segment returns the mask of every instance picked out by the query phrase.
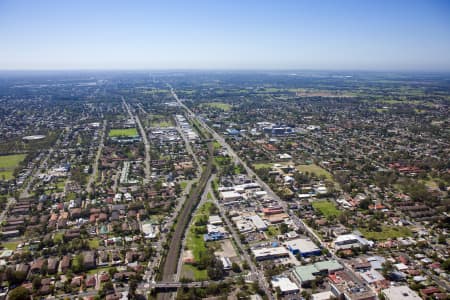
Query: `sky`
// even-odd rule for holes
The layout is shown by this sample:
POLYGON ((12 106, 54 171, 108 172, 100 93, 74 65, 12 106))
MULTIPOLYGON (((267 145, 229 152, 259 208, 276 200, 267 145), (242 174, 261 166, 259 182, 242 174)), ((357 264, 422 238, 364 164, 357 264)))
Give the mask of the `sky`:
POLYGON ((416 0, 378 0, 374 1, 356 0, 275 0, 271 1, 259 0, 163 0, 159 1, 117 0, 78 0, 74 1, 56 0, 0 0, 0 69, 50 70, 57 69, 243 69, 352 70, 405 70, 450 71, 450 1, 416 0))

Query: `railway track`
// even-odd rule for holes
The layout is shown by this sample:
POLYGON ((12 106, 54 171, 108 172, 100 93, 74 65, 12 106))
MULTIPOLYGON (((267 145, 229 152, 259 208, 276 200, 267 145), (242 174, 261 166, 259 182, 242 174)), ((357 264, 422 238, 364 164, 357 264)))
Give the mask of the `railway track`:
MULTIPOLYGON (((178 258, 181 252, 181 243, 192 215, 192 212, 200 200, 203 191, 211 175, 213 166, 213 145, 210 141, 208 144, 208 150, 209 154, 206 167, 203 172, 197 185, 186 201, 179 215, 174 232, 169 244, 169 249, 164 261, 162 273, 162 280, 166 282, 174 282, 174 276, 177 272, 178 258)), ((158 293, 158 299, 168 299, 170 294, 166 293, 158 293)))

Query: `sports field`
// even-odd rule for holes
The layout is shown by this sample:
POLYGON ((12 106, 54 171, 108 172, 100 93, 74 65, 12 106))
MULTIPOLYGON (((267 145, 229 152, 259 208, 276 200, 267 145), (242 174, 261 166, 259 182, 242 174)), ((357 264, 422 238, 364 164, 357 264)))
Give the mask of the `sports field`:
POLYGON ((17 154, 15 155, 10 155, 0 156, 0 180, 4 180, 2 179, 8 180, 13 178, 13 175, 14 171, 20 163, 21 162, 25 159, 26 155, 27 154, 17 154))
POLYGON ((124 129, 111 129, 109 132, 109 137, 131 137, 139 135, 136 129, 137 128, 128 128, 124 129))

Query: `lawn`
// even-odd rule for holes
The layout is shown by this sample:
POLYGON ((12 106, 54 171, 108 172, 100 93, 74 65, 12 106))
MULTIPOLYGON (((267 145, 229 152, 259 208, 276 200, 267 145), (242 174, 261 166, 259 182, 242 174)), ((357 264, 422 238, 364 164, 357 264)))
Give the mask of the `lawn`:
POLYGON ((89 248, 92 249, 90 250, 95 249, 99 248, 100 245, 100 241, 97 239, 92 239, 94 240, 89 240, 88 242, 89 248))
POLYGON ((222 102, 210 102, 206 103, 203 103, 202 105, 213 108, 225 111, 227 111, 231 110, 232 106, 230 104, 222 102))
POLYGON ((171 122, 163 120, 159 121, 155 121, 151 122, 151 127, 155 127, 164 128, 173 126, 173 124, 171 122))
POLYGON ((361 233, 362 233, 364 237, 370 240, 386 240, 390 238, 406 237, 411 236, 412 236, 412 232, 411 231, 408 227, 400 226, 382 226, 382 230, 380 232, 376 231, 371 231, 365 228, 358 228, 361 233))
POLYGON ((0 156, 0 179, 3 179, 8 180, 13 178, 13 175, 14 171, 18 166, 25 158, 27 154, 15 154, 17 155, 12 155, 0 156))
POLYGON ((64 179, 63 181, 58 181, 56 185, 57 190, 61 192, 64 191, 65 183, 64 179))
POLYGON ((208 280, 207 270, 200 270, 194 266, 186 264, 184 264, 183 267, 183 273, 185 277, 191 278, 195 281, 203 281, 208 280))
POLYGON ((221 148, 221 144, 219 142, 215 141, 213 143, 214 150, 220 150, 221 148))
POLYGON ((182 181, 180 184, 181 189, 184 191, 186 188, 188 184, 188 182, 186 181, 182 181))
POLYGON ((105 266, 107 267, 102 267, 94 269, 87 271, 87 274, 92 275, 96 274, 102 271, 108 272, 109 270, 110 269, 114 267, 112 266, 105 266))
POLYGON ((273 163, 255 163, 254 165, 253 163, 253 168, 257 170, 260 169, 267 168, 271 168, 273 167, 273 163))
POLYGON ((151 127, 157 127, 162 128, 169 127, 173 126, 172 120, 163 115, 159 114, 151 114, 147 120, 151 127))
POLYGON ((139 135, 136 128, 128 128, 126 129, 111 129, 109 132, 109 137, 131 137, 139 135))
POLYGON ((196 225, 194 224, 204 216, 209 217, 209 208, 213 205, 211 202, 207 202, 201 206, 196 214, 193 219, 192 225, 189 229, 186 242, 186 245, 189 250, 192 250, 195 259, 197 262, 200 258, 201 253, 206 251, 206 244, 203 238, 203 234, 196 234, 195 231, 196 225))
POLYGON ((315 164, 311 164, 307 165, 297 165, 296 167, 299 171, 304 173, 309 172, 310 174, 313 173, 320 177, 321 175, 325 176, 325 178, 329 180, 333 180, 332 174, 330 173, 326 170, 315 164))
POLYGON ((13 242, 4 242, 1 244, 5 249, 9 250, 13 250, 14 251, 17 247, 19 243, 20 245, 20 241, 15 241, 13 242))
POLYGON ((269 226, 267 229, 267 233, 270 237, 279 235, 281 234, 280 230, 278 226, 269 226))
POLYGON ((335 217, 339 216, 342 212, 336 208, 336 207, 332 202, 324 200, 325 201, 316 201, 312 202, 312 205, 314 209, 320 212, 323 216, 327 218, 330 217, 335 217))

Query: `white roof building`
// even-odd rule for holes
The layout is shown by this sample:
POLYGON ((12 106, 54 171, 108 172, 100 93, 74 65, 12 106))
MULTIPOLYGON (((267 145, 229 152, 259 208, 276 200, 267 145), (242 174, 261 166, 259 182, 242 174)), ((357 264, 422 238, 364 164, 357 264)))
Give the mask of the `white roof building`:
POLYGON ((249 218, 253 223, 256 229, 262 231, 263 231, 267 230, 267 226, 264 222, 260 216, 256 215, 251 215, 249 218))
POLYGON ((209 215, 209 219, 208 222, 213 225, 219 225, 223 223, 222 218, 221 220, 220 216, 216 215, 211 215, 210 217, 209 215))
POLYGON ((286 248, 282 247, 275 247, 271 248, 263 248, 253 249, 251 250, 256 260, 261 260, 272 259, 276 258, 289 256, 288 250, 286 248))
POLYGON ((242 198, 242 196, 241 194, 234 191, 222 191, 224 192, 220 192, 220 198, 225 202, 234 201, 238 200, 242 198))
POLYGON ((405 300, 420 300, 421 298, 416 292, 412 290, 407 286, 394 286, 387 289, 382 290, 382 294, 385 296, 386 300, 396 300, 400 299, 405 300))
POLYGON ((373 246, 373 242, 367 240, 355 234, 344 234, 346 235, 341 235, 336 238, 333 242, 332 244, 334 248, 338 250, 343 249, 359 248, 363 246, 369 246, 369 247, 373 246))
POLYGON ((276 288, 278 287, 283 295, 286 294, 290 294, 299 292, 299 287, 287 277, 283 276, 279 276, 277 277, 273 277, 271 281, 273 287, 276 288))

